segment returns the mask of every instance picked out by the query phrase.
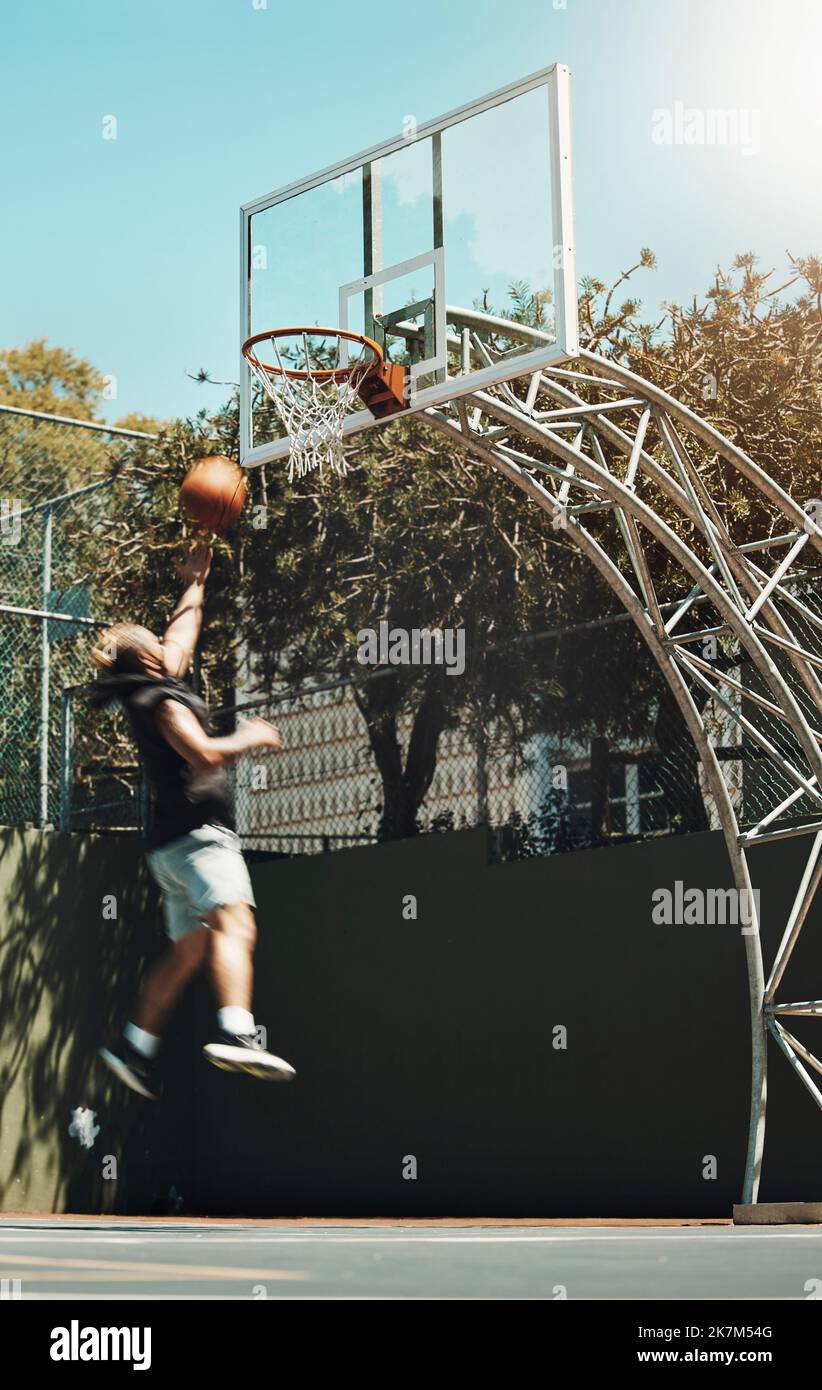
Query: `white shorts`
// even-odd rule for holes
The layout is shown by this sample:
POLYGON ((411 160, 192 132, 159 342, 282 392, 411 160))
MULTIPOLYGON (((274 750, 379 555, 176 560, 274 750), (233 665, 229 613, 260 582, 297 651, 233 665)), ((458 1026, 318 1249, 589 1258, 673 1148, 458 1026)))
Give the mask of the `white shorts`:
POLYGON ((152 876, 161 890, 167 935, 175 941, 201 926, 203 917, 215 908, 241 902, 255 906, 255 901, 239 838, 235 832, 219 825, 208 824, 147 853, 147 862, 152 876))

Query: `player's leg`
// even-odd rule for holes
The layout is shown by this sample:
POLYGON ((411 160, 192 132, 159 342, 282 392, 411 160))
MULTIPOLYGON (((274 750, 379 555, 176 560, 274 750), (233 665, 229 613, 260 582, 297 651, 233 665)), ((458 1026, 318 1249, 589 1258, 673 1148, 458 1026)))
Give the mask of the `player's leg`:
POLYGON ((161 959, 151 970, 142 988, 132 1019, 135 1028, 159 1038, 170 1013, 192 977, 200 968, 206 959, 209 942, 208 929, 202 924, 179 939, 172 942, 161 959))
POLYGON ((207 955, 209 933, 204 925, 198 923, 172 940, 164 955, 150 972, 142 988, 131 1020, 126 1024, 121 1040, 109 1047, 100 1048, 98 1054, 106 1066, 125 1084, 146 1098, 155 1099, 157 1092, 153 1077, 153 1067, 160 1046, 162 1030, 171 1011, 194 974, 202 967, 207 955))
POLYGON ((253 954, 256 943, 256 923, 252 906, 245 902, 238 902, 216 908, 204 918, 213 931, 209 943, 208 966, 219 1009, 236 1006, 250 1014, 253 983, 253 954))
POLYGON ((211 929, 208 954, 208 968, 212 981, 218 1008, 218 1039, 204 1048, 204 1055, 217 1066, 272 1080, 288 1080, 296 1074, 287 1062, 259 1046, 251 1005, 253 984, 253 953, 256 942, 256 926, 253 908, 249 902, 238 901, 217 907, 203 917, 211 929))
POLYGON ((98 1054, 106 1066, 125 1084, 147 1098, 156 1099, 157 1092, 153 1077, 153 1068, 160 1045, 162 1030, 172 1009, 192 977, 206 960, 209 933, 192 903, 186 885, 178 874, 179 842, 173 842, 168 846, 149 853, 146 858, 149 870, 160 890, 166 930, 170 943, 163 957, 151 970, 142 988, 133 1014, 117 1044, 99 1049, 98 1054))

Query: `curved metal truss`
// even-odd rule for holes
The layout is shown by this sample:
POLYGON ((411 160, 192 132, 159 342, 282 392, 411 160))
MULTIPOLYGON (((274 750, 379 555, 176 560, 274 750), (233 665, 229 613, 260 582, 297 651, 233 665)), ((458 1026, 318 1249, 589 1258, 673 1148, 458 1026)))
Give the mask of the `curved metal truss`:
MULTIPOLYGON (((757 1200, 765 1132, 767 1035, 771 1035, 820 1109, 822 1093, 810 1073, 822 1073, 822 1064, 785 1026, 792 1016, 822 1016, 822 1000, 784 1000, 782 980, 822 875, 822 616, 813 609, 813 583, 822 537, 817 521, 742 450, 666 392, 601 356, 583 350, 570 364, 544 369, 426 411, 428 422, 504 475, 571 537, 633 619, 669 684, 701 759, 702 792, 712 825, 722 828, 736 888, 753 913, 745 935, 752 1045, 751 1105, 743 1203, 757 1200), (779 946, 766 974, 747 857, 748 849, 792 836, 804 836, 810 848, 779 946), (686 587, 674 601, 662 602, 658 590, 662 573, 684 577, 686 587), (747 539, 736 539, 744 522, 747 539), (750 540, 752 522, 760 536, 750 540)), ((466 335, 480 328, 481 315, 466 311, 466 335)))

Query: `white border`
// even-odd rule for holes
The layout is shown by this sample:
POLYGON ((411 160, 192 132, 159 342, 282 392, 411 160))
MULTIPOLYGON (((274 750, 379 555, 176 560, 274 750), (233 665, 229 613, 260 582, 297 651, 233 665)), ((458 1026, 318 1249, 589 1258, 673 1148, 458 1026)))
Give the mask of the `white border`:
MULTIPOLYGON (((440 404, 458 396, 575 356, 578 348, 571 139, 570 68, 556 63, 416 128, 415 142, 430 137, 462 121, 542 86, 547 88, 549 104, 548 128, 552 171, 552 231, 555 257, 554 296, 557 340, 555 344, 462 377, 455 377, 415 393, 409 412, 440 404)), ((401 135, 245 204, 240 211, 240 350, 251 332, 251 222, 253 215, 332 179, 405 148, 410 140, 401 135)), ((240 463, 249 467, 288 455, 288 440, 275 440, 251 447, 250 371, 240 351, 240 463)), ((367 409, 348 417, 345 435, 379 424, 367 409)), ((381 272, 351 284, 378 283, 381 272)))

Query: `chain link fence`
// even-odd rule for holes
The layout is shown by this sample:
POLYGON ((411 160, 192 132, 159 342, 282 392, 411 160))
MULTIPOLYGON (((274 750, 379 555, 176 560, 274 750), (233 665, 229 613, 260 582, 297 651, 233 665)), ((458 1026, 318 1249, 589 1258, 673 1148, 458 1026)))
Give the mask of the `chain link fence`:
MULTIPOLYGON (((660 677, 659 695, 647 707, 647 732, 639 738, 558 735, 547 728, 514 747, 488 729, 480 746, 467 728, 447 729, 439 739, 435 772, 418 817, 419 832, 444 832, 484 825, 491 828, 494 857, 501 859, 520 858, 707 828, 717 822, 706 809, 697 758, 690 736, 679 718, 672 717, 660 677)), ((219 728, 228 728, 236 715, 256 713, 275 722, 282 732, 285 750, 274 759, 244 756, 233 771, 237 828, 247 848, 282 853, 312 853, 379 839, 384 792, 351 686, 343 683, 253 703, 220 714, 219 728)), ((402 749, 406 752, 412 725, 410 715, 398 727, 402 749)))
MULTIPOLYGON (((57 825, 72 832, 140 829, 147 816, 147 793, 125 717, 116 707, 89 718, 84 706, 90 638, 112 615, 105 612, 99 573, 99 543, 132 434, 0 407, 0 825, 57 825)), ((575 726, 546 696, 544 725, 523 740, 506 740, 503 729, 485 728, 481 744, 466 722, 440 735, 435 770, 415 823, 421 833, 488 825, 497 858, 514 858, 718 827, 719 821, 689 734, 661 675, 649 660, 638 682, 640 710, 613 709, 606 720, 585 720, 586 700, 601 678, 602 641, 615 645, 638 670, 644 651, 626 615, 617 615, 549 636, 583 653, 565 677, 564 703, 580 713, 575 726)), ((232 771, 238 828, 247 851, 266 855, 314 853, 380 839, 385 794, 362 716, 349 683, 317 681, 308 687, 253 699, 239 695, 234 706, 215 712, 215 731, 229 731, 247 713, 261 714, 280 725, 286 750, 275 758, 243 757, 232 771)), ((767 707, 744 700, 747 724, 739 724, 743 690, 765 701, 770 695, 732 640, 722 636, 704 657, 730 680, 722 698, 698 689, 695 693, 741 824, 752 825, 793 795, 781 816, 816 815, 807 796, 798 796, 787 766, 802 760, 789 729, 767 707)), ((810 572, 790 582, 790 620, 796 639, 809 650, 818 650, 822 633, 822 574, 810 572)), ((792 676, 791 690, 814 729, 819 722, 814 697, 792 676)), ((410 715, 399 720, 398 739, 406 751, 413 723, 410 715)), ((701 622, 699 602, 693 608, 694 631, 701 622)))
POLYGON ((143 435, 0 405, 0 824, 44 826, 58 824, 64 791, 66 744, 64 689, 89 678, 88 651, 93 633, 108 620, 99 595, 98 545, 109 516, 109 500, 118 483, 117 471, 132 439, 143 435))
MULTIPOLYGON (((718 828, 722 825, 693 741, 667 685, 624 614, 545 636, 584 647, 594 628, 597 639, 562 690, 564 699, 584 715, 588 693, 600 679, 601 642, 612 643, 636 669, 642 707, 630 715, 614 707, 608 727, 556 729, 547 700, 545 727, 513 746, 495 728, 486 729, 481 747, 466 726, 447 731, 439 739, 435 773, 417 821, 422 833, 488 825, 496 859, 512 859, 718 828)), ((241 759, 233 775, 238 829, 247 847, 279 853, 309 853, 379 839, 384 793, 352 687, 339 683, 263 700, 220 713, 222 730, 245 712, 261 714, 281 727, 286 750, 274 760, 241 759)), ((695 648, 729 684, 717 683, 718 695, 697 688, 693 692, 741 826, 752 826, 786 803, 774 823, 817 816, 813 799, 799 795, 787 765, 801 766, 802 754, 786 722, 747 697, 770 700, 770 694, 733 638, 721 636, 695 648)), ((787 584, 792 597, 791 622, 795 639, 809 650, 818 650, 822 633, 822 573, 812 571, 787 584)), ((814 729, 819 719, 812 694, 789 672, 791 691, 814 729)), ((398 732, 404 753, 411 734, 411 717, 401 720, 398 732)), ((698 630, 704 605, 694 604, 693 627, 698 630)))
MULTIPOLYGON (((448 729, 439 739, 435 773, 416 822, 419 832, 439 832, 489 825, 495 858, 519 858, 717 827, 691 737, 673 710, 661 677, 645 711, 645 733, 630 739, 604 735, 568 736, 544 729, 513 749, 488 731, 480 747, 467 728, 448 729)), ((226 733, 247 715, 259 715, 278 724, 285 750, 275 757, 246 754, 231 771, 237 828, 246 850, 259 855, 315 853, 379 840, 384 798, 383 787, 352 687, 346 682, 336 682, 236 704, 213 714, 213 732, 226 733)), ((101 760, 97 749, 72 736, 72 711, 84 690, 66 691, 64 716, 66 777, 60 820, 65 829, 81 830, 138 824, 145 801, 132 749, 120 723, 110 736, 119 738, 120 756, 101 760)), ((744 780, 738 770, 743 751, 731 746, 725 766, 741 801, 744 780)), ((406 749, 412 726, 410 715, 399 722, 400 741, 406 749)), ((86 739, 97 736, 86 722, 86 739)))

